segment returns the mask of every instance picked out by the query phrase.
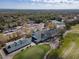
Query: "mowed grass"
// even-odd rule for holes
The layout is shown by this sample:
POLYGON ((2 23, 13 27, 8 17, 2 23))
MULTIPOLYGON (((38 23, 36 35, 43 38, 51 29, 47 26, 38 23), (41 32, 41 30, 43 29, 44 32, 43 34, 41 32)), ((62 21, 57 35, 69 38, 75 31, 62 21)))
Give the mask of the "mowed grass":
POLYGON ((76 25, 71 27, 72 30, 79 30, 79 24, 76 25))
POLYGON ((78 47, 79 45, 79 33, 71 32, 67 34, 62 41, 61 47, 64 48, 68 47, 73 41, 78 47))
POLYGON ((27 48, 19 53, 15 55, 13 59, 43 59, 45 54, 46 54, 46 53, 50 48, 50 46, 46 44, 44 45, 38 45, 33 47, 27 48))
POLYGON ((74 31, 69 33, 64 37, 63 43, 62 41, 61 48, 58 50, 62 52, 59 52, 60 55, 58 55, 64 59, 79 59, 79 24, 76 25, 71 27, 71 31, 72 30, 74 31))
POLYGON ((2 59, 1 53, 0 55, 0 59, 2 59))
POLYGON ((53 57, 55 56, 61 59, 79 59, 79 33, 71 32, 67 34, 62 41, 59 49, 55 50, 52 50, 49 54, 47 59, 55 59, 53 57))
POLYGON ((79 57, 79 33, 68 33, 64 38, 63 42, 60 49, 59 50, 60 52, 61 50, 60 55, 63 59, 78 59, 79 57))

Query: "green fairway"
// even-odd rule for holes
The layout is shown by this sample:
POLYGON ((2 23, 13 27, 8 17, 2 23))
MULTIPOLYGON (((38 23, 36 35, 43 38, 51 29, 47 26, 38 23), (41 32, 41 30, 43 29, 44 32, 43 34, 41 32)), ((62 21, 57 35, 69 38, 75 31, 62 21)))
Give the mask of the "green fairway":
POLYGON ((79 59, 79 24, 76 25, 71 27, 71 31, 73 32, 69 32, 62 40, 61 38, 60 48, 55 50, 53 50, 48 54, 47 59, 79 59))
POLYGON ((71 32, 67 34, 62 41, 60 48, 56 50, 52 50, 49 54, 47 59, 53 59, 56 55, 57 58, 64 59, 79 59, 79 33, 74 33, 72 32, 71 34, 71 32))
POLYGON ((46 44, 44 45, 39 45, 32 47, 26 49, 15 55, 13 59, 43 59, 45 54, 50 48, 50 46, 46 44))

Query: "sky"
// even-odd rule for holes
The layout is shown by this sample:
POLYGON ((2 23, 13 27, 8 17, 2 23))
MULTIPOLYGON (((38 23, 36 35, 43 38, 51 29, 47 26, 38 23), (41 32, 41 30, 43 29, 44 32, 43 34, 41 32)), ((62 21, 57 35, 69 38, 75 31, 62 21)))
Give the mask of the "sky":
POLYGON ((0 0, 0 9, 79 9, 79 0, 0 0))

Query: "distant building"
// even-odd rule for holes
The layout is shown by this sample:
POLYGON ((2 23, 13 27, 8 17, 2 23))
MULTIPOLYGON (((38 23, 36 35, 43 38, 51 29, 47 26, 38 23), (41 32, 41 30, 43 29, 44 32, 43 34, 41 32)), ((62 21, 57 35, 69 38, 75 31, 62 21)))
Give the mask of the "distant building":
POLYGON ((33 24, 28 24, 28 25, 31 29, 31 30, 35 31, 39 30, 39 32, 40 30, 41 32, 44 27, 44 23, 37 24, 35 23, 33 24))
POLYGON ((62 22, 54 20, 51 22, 55 24, 57 29, 65 29, 66 26, 64 22, 62 20, 62 22))

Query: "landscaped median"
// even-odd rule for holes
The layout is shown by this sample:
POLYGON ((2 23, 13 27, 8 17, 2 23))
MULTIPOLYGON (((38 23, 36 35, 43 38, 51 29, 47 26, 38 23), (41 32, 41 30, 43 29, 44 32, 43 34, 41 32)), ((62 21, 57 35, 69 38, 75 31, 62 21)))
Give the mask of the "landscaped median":
POLYGON ((49 44, 44 44, 42 45, 38 45, 31 47, 27 48, 24 50, 20 52, 13 57, 13 59, 43 59, 45 54, 47 53, 50 48, 49 44))

